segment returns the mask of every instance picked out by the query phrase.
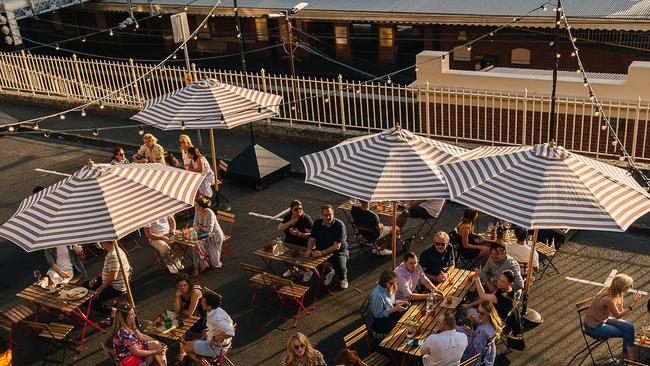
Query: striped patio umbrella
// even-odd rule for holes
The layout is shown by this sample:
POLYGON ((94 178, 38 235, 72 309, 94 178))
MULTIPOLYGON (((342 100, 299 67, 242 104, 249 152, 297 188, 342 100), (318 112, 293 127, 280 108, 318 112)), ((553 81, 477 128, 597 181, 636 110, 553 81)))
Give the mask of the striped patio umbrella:
POLYGON ((448 184, 451 199, 455 201, 526 228, 545 229, 581 229, 611 231, 625 231, 630 224, 650 210, 650 196, 625 170, 548 144, 514 147, 484 147, 473 150, 462 156, 462 160, 441 167, 440 169, 448 184))
POLYGON ((276 95, 222 83, 213 79, 206 79, 150 100, 146 102, 143 109, 130 118, 163 130, 200 129, 229 129, 252 122, 278 115, 281 96, 276 95))
MULTIPOLYGON (((397 127, 379 133, 350 139, 331 148, 301 157, 306 173, 305 182, 351 197, 367 201, 421 200, 439 198, 449 198, 447 187, 437 165, 456 161, 467 150, 452 145, 422 137, 397 127)), ((392 232, 393 268, 396 264, 396 232, 392 232)), ((393 204, 393 227, 396 223, 396 212, 393 204)))
POLYGON ((15 243, 28 252, 66 245, 91 243, 116 240, 137 229, 157 219, 168 216, 176 212, 192 207, 197 190, 204 177, 203 174, 182 170, 159 164, 139 164, 117 165, 97 164, 90 167, 85 167, 63 180, 22 201, 18 209, 11 218, 0 227, 0 236, 15 243))

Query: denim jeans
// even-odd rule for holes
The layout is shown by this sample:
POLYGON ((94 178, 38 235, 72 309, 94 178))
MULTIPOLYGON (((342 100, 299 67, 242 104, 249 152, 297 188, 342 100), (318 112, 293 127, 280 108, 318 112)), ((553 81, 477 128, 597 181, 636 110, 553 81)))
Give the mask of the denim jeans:
POLYGON ((623 338, 623 353, 627 353, 627 349, 626 347, 634 345, 634 337, 635 331, 634 324, 625 320, 609 317, 604 324, 600 324, 592 329, 590 326, 585 325, 585 332, 591 336, 603 338, 623 338))
POLYGON ((349 250, 339 252, 335 253, 331 256, 329 260, 330 264, 334 267, 335 272, 339 281, 347 280, 347 262, 349 258, 349 250))

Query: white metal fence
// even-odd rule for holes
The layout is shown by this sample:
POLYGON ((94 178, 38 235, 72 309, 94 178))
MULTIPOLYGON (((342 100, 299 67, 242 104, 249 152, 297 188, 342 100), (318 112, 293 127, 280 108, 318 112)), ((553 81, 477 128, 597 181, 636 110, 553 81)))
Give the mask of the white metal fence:
MULTIPOLYGON (((367 83, 344 80, 340 77, 328 79, 269 74, 265 72, 243 74, 231 71, 192 68, 193 79, 215 78, 223 82, 283 95, 285 103, 280 108, 280 118, 291 123, 312 125, 316 128, 328 126, 343 129, 355 129, 373 132, 399 124, 419 134, 459 142, 518 145, 547 142, 551 133, 558 143, 574 151, 605 158, 617 157, 617 148, 611 145, 606 131, 601 130, 600 117, 594 116, 592 102, 585 98, 569 97, 558 98, 556 124, 554 130, 550 129, 550 98, 545 95, 531 95, 485 90, 473 90, 430 87, 418 88, 381 82, 367 83)), ((83 102, 105 96, 119 89, 125 89, 103 100, 106 105, 141 107, 146 100, 184 86, 185 69, 177 66, 162 66, 146 77, 141 77, 154 66, 147 64, 33 55, 22 53, 0 53, 0 93, 28 94, 71 101, 83 102)), ((647 101, 609 100, 604 102, 605 113, 611 118, 621 139, 632 156, 646 162, 650 161, 650 105, 647 101)))

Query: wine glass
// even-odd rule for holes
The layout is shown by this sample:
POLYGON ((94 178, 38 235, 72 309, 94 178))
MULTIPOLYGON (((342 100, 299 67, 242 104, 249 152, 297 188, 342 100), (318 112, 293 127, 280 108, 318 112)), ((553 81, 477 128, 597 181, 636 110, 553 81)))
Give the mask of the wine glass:
POLYGON ((37 283, 41 280, 42 276, 39 270, 34 270, 33 273, 35 279, 35 283, 37 283))
POLYGON ((509 230, 511 226, 511 223, 507 221, 505 221, 504 220, 503 225, 507 231, 508 230, 509 230))

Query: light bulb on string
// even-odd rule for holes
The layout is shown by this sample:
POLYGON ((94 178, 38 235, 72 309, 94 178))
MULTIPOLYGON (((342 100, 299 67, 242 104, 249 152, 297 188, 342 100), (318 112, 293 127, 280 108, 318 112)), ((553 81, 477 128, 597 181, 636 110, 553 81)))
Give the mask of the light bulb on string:
POLYGON ((181 130, 185 130, 186 128, 185 121, 181 121, 181 130))
POLYGON ((103 110, 105 107, 103 103, 104 102, 100 102, 99 108, 103 110))
POLYGON ((81 40, 82 43, 85 43, 86 42, 86 38, 84 36, 81 40))
POLYGON ((589 95, 589 99, 592 101, 596 100, 595 99, 595 94, 594 96, 593 92, 590 91, 589 95))
POLYGON ((558 11, 562 12, 562 7, 558 7, 557 10, 558 11))
POLYGON ((472 47, 471 44, 467 46, 467 50, 470 51, 471 51, 472 47))
POLYGON ((581 73, 582 72, 581 69, 576 69, 576 73, 581 73))
POLYGON ((416 73, 419 72, 419 68, 417 65, 414 69, 414 70, 416 73))
POLYGON ((494 31, 493 31, 488 34, 492 37, 494 36, 494 31))
POLYGON ((113 36, 114 34, 113 30, 111 29, 109 32, 109 36, 113 36))
POLYGON ((603 124, 601 127, 601 131, 602 130, 604 131, 608 129, 608 128, 607 124, 603 124))
POLYGON ((60 50, 60 46, 57 44, 56 43, 55 50, 59 51, 60 50))
POLYGON ((93 136, 98 136, 99 134, 99 129, 95 128, 92 132, 93 136))
POLYGON ((62 114, 58 117, 62 120, 65 120, 66 116, 65 114, 62 114))
POLYGON ((556 58, 558 58, 558 60, 561 56, 561 54, 560 53, 556 53, 556 58))
POLYGON ((209 28, 208 27, 208 25, 206 22, 203 27, 205 29, 209 28))
POLYGON ((550 41, 552 42, 549 42, 549 46, 553 46, 554 45, 554 41, 550 41))
POLYGON ((294 101, 291 106, 291 110, 295 111, 296 109, 296 105, 294 101))
POLYGON ((560 25, 562 23, 560 21, 556 21, 556 25, 560 25))
POLYGON ((138 132, 138 133, 140 136, 144 135, 144 127, 142 126, 140 126, 138 132))
POLYGON ((356 94, 360 94, 361 92, 361 88, 357 88, 359 89, 356 89, 355 93, 356 91, 356 94))
POLYGON ((625 156, 621 155, 620 157, 619 155, 619 161, 624 161, 625 160, 625 156))
POLYGON ((14 132, 15 131, 15 127, 12 125, 11 124, 8 128, 9 133, 10 132, 14 132))
POLYGON ((615 140, 614 140, 611 142, 612 146, 616 146, 617 145, 617 141, 615 140))
POLYGON ((47 138, 48 137, 50 137, 50 132, 48 131, 44 131, 43 136, 47 138))
POLYGON ((545 6, 543 6, 541 7, 544 12, 545 12, 549 9, 545 6))
POLYGON ((392 82, 391 77, 390 79, 390 74, 387 78, 386 82, 387 84, 391 84, 392 82))
POLYGON ((329 97, 325 97, 324 99, 324 103, 329 103, 329 97))
POLYGON ((139 23, 136 22, 134 27, 135 29, 139 29, 139 23))
POLYGON ((443 63, 446 59, 446 54, 443 54, 441 59, 443 63))
POLYGON ((37 121, 34 125, 33 129, 35 130, 39 130, 40 129, 39 124, 37 121))
POLYGON ((571 40, 573 43, 577 42, 577 38, 576 37, 572 37, 571 40))
POLYGON ((259 114, 263 113, 262 112, 261 107, 258 107, 257 112, 259 114))
POLYGON ((188 6, 186 4, 184 7, 184 11, 187 11, 188 10, 188 6))
POLYGON ((88 114, 86 112, 83 108, 81 111, 81 116, 84 117, 88 114))
POLYGON ((211 14, 211 17, 216 17, 216 15, 213 11, 211 14))
POLYGON ((192 38, 195 40, 198 40, 198 35, 196 35, 192 38))
POLYGON ((574 57, 576 56, 576 51, 574 51, 576 50, 572 51, 571 56, 574 57))
POLYGON ((162 19, 163 15, 161 14, 159 14, 158 17, 160 19, 162 19))
POLYGON ((595 113, 594 111, 594 116, 600 116, 601 113, 599 109, 596 109, 595 113))
POLYGON ((583 82, 583 86, 586 87, 590 86, 589 85, 589 83, 587 79, 585 78, 583 82))
POLYGON ((175 54, 173 54, 172 59, 177 59, 177 55, 175 54))

